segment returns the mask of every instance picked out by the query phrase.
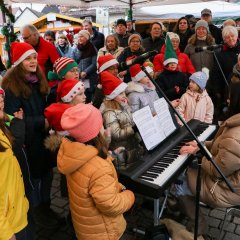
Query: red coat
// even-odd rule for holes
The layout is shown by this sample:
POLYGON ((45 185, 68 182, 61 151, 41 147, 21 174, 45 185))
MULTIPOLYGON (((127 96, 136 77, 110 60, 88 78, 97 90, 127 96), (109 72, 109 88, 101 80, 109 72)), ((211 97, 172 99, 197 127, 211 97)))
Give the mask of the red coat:
POLYGON ((55 46, 53 44, 46 41, 41 37, 39 39, 39 44, 35 47, 34 47, 38 54, 37 61, 38 59, 38 63, 46 76, 47 76, 48 71, 53 70, 53 65, 56 60, 60 57, 55 46))
MULTIPOLYGON (((179 49, 179 47, 176 51, 176 52, 178 59, 178 70, 181 72, 192 74, 192 73, 197 72, 192 64, 191 60, 189 58, 185 53, 181 53, 179 49)), ((162 72, 163 70, 164 55, 166 47, 164 44, 160 51, 160 54, 157 54, 154 58, 153 62, 154 66, 154 71, 157 72, 162 72)))

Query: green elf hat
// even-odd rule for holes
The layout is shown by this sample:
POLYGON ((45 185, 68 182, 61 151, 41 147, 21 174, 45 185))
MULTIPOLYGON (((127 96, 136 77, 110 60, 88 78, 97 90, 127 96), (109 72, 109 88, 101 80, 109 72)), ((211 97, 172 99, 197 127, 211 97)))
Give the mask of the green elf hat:
POLYGON ((73 68, 78 66, 78 64, 71 58, 65 57, 61 57, 55 61, 54 66, 54 72, 50 71, 48 73, 48 79, 51 80, 63 79, 67 72, 71 70, 73 68))
POLYGON ((164 63, 163 61, 164 66, 165 66, 170 63, 174 63, 178 64, 178 58, 174 49, 173 48, 172 43, 168 34, 167 33, 166 40, 166 48, 164 56, 164 63))

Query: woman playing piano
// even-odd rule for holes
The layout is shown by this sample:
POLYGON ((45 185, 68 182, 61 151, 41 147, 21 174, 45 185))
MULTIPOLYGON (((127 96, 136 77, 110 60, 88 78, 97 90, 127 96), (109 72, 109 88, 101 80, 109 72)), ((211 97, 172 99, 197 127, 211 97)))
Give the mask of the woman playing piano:
MULTIPOLYGON (((202 168, 200 200, 213 208, 220 207, 230 207, 235 205, 239 205, 240 199, 240 82, 233 82, 230 86, 229 109, 229 117, 220 127, 214 139, 211 141, 204 142, 211 153, 216 163, 223 173, 228 179, 233 187, 236 191, 236 193, 231 192, 214 167, 205 157, 202 160, 202 168)), ((177 187, 177 194, 179 197, 180 209, 184 211, 185 209, 185 213, 192 221, 192 228, 194 225, 194 212, 193 210, 195 202, 194 198, 196 185, 197 173, 197 169, 189 168, 186 175, 186 182, 185 182, 177 187), (193 208, 189 207, 193 205, 193 208)), ((199 150, 195 142, 191 142, 184 146, 179 150, 182 155, 187 153, 194 154, 199 150)), ((204 230, 204 221, 200 216, 200 223, 202 223, 199 230, 204 230)))

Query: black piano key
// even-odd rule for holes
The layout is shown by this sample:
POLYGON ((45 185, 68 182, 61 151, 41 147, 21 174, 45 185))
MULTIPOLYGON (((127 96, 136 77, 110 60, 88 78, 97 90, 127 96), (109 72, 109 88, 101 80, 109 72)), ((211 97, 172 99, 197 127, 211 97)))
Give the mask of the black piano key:
POLYGON ((146 172, 141 176, 144 176, 154 178, 158 177, 158 174, 147 172, 146 172))
POLYGON ((164 171, 166 169, 162 168, 160 168, 152 167, 148 170, 152 172, 156 172, 160 173, 164 171))
POLYGON ((138 178, 145 180, 152 181, 153 183, 154 179, 142 176, 141 176, 138 178))
POLYGON ((169 164, 168 163, 160 162, 156 162, 158 163, 154 164, 154 166, 157 166, 165 168, 169 166, 169 164))

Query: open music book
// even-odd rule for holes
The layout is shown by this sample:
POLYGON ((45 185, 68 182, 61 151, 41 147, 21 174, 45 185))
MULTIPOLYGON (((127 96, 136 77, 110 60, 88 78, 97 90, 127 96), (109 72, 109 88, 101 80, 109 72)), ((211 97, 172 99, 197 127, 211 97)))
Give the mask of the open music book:
POLYGON ((155 147, 160 143, 173 132, 176 130, 176 125, 175 125, 167 103, 165 99, 164 98, 160 98, 154 102, 154 107, 157 114, 154 117, 152 114, 149 106, 147 106, 133 113, 133 119, 137 127, 145 145, 147 149, 147 150, 151 150, 155 147))

